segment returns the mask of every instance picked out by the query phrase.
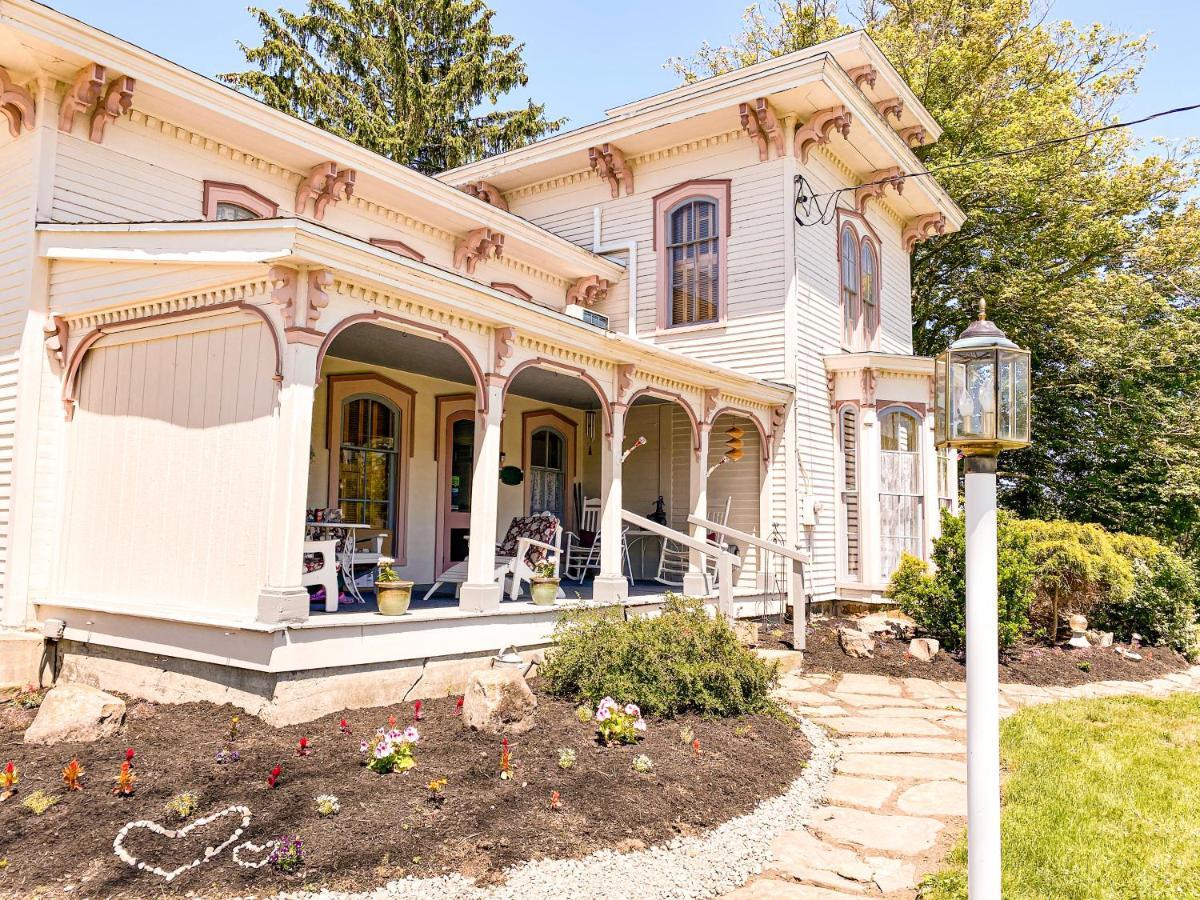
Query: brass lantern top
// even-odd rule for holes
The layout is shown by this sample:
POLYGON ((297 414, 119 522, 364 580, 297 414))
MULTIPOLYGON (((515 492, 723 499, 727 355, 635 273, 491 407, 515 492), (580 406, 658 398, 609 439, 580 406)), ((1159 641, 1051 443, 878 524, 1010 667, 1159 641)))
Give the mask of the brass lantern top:
POLYGON ((997 326, 986 318, 986 307, 981 301, 979 317, 935 361, 935 407, 936 439, 939 447, 953 446, 967 456, 996 456, 999 452, 1026 446, 1030 443, 1030 354, 1011 341, 997 326))

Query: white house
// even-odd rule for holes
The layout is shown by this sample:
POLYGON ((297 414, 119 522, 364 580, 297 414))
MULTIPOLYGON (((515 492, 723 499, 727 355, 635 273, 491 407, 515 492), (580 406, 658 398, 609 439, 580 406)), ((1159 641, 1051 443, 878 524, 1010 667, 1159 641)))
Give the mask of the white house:
POLYGON ((784 601, 878 600, 901 551, 927 556, 939 513, 956 495, 953 462, 933 449, 932 361, 911 356, 909 255, 916 242, 960 227, 964 214, 923 169, 910 148, 936 139, 940 130, 873 43, 860 33, 610 110, 605 120, 429 179, 31 0, 0 0, 0 173, 0 589, 0 681, 21 676, 41 654, 44 623, 64 623, 63 640, 48 647, 67 675, 142 696, 224 698, 282 722, 310 718, 336 708, 447 692, 504 644, 526 651, 546 643, 558 610, 510 598, 495 547, 515 519, 550 511, 582 554, 565 595, 652 609, 671 588, 708 595, 728 613, 754 614, 784 601), (419 585, 407 616, 380 616, 371 605, 310 597, 304 541, 328 535, 306 524, 323 510, 339 510, 359 540, 397 559, 397 571, 419 585), (825 216, 796 216, 797 178, 808 193, 839 192, 825 216), (796 559, 806 560, 803 584, 786 575, 796 559))

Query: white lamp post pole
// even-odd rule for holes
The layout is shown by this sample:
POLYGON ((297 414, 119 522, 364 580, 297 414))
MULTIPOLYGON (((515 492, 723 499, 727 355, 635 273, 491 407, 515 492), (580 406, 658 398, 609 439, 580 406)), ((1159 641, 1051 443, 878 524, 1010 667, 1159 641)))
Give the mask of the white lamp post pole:
POLYGON ((999 744, 997 501, 995 456, 967 456, 965 460, 966 641, 967 665, 968 843, 968 893, 971 900, 1001 900, 1000 764, 999 744))

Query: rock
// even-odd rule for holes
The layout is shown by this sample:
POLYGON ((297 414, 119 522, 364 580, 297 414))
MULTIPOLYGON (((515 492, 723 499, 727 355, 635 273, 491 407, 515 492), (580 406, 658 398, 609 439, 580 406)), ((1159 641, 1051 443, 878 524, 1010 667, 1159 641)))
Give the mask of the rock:
POLYGON ((1093 630, 1089 630, 1085 633, 1088 641, 1093 645, 1102 648, 1106 648, 1111 646, 1113 642, 1114 636, 1112 632, 1102 632, 1093 630))
POLYGON ((875 647, 875 642, 867 633, 854 629, 843 627, 838 629, 839 642, 844 652, 849 656, 856 658, 872 658, 875 647))
POLYGON ((938 640, 930 638, 913 638, 909 644, 909 654, 914 658, 921 661, 929 662, 936 656, 940 648, 940 644, 938 640))
POLYGON ((510 733, 523 733, 533 726, 533 715, 537 705, 537 699, 519 671, 508 669, 491 669, 472 673, 468 679, 463 701, 462 718, 464 725, 473 729, 493 734, 510 733))
POLYGON ((946 816, 967 817, 967 787, 963 782, 941 780, 919 784, 905 790, 897 800, 897 807, 904 813, 921 816, 946 816))
POLYGON ((734 623, 734 630, 739 642, 745 646, 752 647, 756 647, 759 642, 760 624, 755 622, 741 620, 734 623))
POLYGON ((858 629, 870 635, 880 633, 887 633, 899 639, 910 639, 915 636, 917 626, 915 620, 900 611, 889 611, 872 613, 855 619, 855 624, 858 629))
POLYGON ((63 742, 75 742, 92 741, 115 734, 120 728, 126 715, 126 703, 119 698, 84 684, 62 682, 47 693, 33 722, 25 732, 23 742, 51 745, 63 742))
POLYGON ((807 827, 830 841, 858 846, 863 848, 911 856, 921 853, 934 845, 937 835, 944 827, 943 823, 933 818, 896 815, 884 815, 840 807, 826 807, 807 827))

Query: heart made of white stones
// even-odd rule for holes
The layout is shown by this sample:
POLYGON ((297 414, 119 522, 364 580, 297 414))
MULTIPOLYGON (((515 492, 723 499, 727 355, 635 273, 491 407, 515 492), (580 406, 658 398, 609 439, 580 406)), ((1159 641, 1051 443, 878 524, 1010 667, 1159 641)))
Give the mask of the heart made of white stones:
MULTIPOLYGON (((158 875, 169 882, 188 871, 214 858, 239 839, 249 826, 252 814, 247 806, 235 805, 194 821, 179 829, 167 829, 155 822, 147 820, 134 821, 125 825, 114 839, 113 846, 116 855, 130 866, 158 875), (234 814, 240 815, 240 824, 226 839, 217 844, 207 846, 202 856, 173 870, 165 870, 160 867, 150 865, 134 856, 125 849, 124 840, 132 830, 142 828, 171 839, 184 837, 193 831, 225 817, 234 814)), ((244 849, 256 853, 273 850, 278 842, 270 841, 263 845, 256 845, 248 841, 233 849, 233 859, 238 865, 248 868, 259 868, 270 860, 269 852, 256 861, 242 861, 238 854, 244 849)))

